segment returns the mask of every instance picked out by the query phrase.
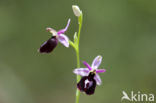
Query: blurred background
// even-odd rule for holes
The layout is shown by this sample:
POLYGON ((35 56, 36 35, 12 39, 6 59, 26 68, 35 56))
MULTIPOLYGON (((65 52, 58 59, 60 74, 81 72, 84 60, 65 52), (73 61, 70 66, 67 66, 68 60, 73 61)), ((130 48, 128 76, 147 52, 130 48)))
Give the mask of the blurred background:
MULTIPOLYGON (((68 18, 71 18, 71 24, 66 34, 72 41, 74 32, 78 30, 77 18, 73 15, 72 6, 74 4, 78 4, 83 12, 84 17, 83 26, 81 34, 80 47, 81 62, 84 60, 91 64, 93 59, 98 55, 103 55, 103 61, 100 68, 104 68, 108 71, 100 75, 103 82, 101 86, 97 86, 95 94, 89 97, 81 92, 80 103, 120 103, 123 90, 130 94, 131 91, 149 94, 150 93, 156 94, 156 15, 156 0, 0 0, 0 103, 74 103, 75 99, 76 79, 76 75, 72 73, 73 69, 76 68, 76 57, 73 48, 68 49, 59 44, 51 54, 41 54, 37 52, 37 50, 43 42, 50 38, 51 34, 45 31, 45 27, 52 27, 58 30, 64 28, 67 22, 68 18)), ((129 103, 126 100, 122 103, 129 103)), ((80 67, 84 67, 82 63, 80 67)))

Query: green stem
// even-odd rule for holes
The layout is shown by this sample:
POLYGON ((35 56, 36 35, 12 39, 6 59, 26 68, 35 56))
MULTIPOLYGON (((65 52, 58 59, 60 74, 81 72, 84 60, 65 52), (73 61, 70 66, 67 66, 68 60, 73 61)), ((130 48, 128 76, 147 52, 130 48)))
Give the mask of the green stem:
MULTIPOLYGON (((76 45, 71 41, 69 39, 69 44, 75 49, 77 61, 77 68, 80 68, 80 62, 79 49, 79 45, 80 44, 76 45)), ((77 88, 76 90, 76 99, 75 103, 79 103, 80 92, 77 88)), ((81 76, 79 75, 77 75, 77 84, 81 78, 81 76)))
MULTIPOLYGON (((82 13, 81 16, 78 17, 79 30, 78 31, 78 36, 77 40, 73 43, 73 42, 69 40, 69 44, 75 49, 77 61, 77 68, 80 68, 80 61, 79 48, 80 34, 82 26, 82 13)), ((80 92, 77 88, 76 91, 76 99, 75 103, 79 103, 80 93, 80 92)), ((81 77, 80 75, 77 75, 77 83, 80 81, 81 77)))
POLYGON ((69 39, 69 43, 75 50, 76 51, 77 51, 76 48, 75 44, 71 41, 69 39))
POLYGON ((79 26, 78 35, 78 48, 79 46, 80 36, 82 25, 83 14, 81 14, 81 15, 78 19, 79 26))
MULTIPOLYGON (((77 68, 80 68, 80 59, 79 54, 79 50, 78 48, 76 53, 77 59, 77 68)), ((74 103, 79 103, 80 92, 77 88, 76 93, 76 102, 74 103)), ((77 75, 77 84, 81 78, 80 75, 77 75)))
MULTIPOLYGON (((77 56, 77 68, 80 68, 80 62, 79 49, 79 48, 80 34, 82 26, 82 20, 83 16, 81 13, 81 15, 78 19, 79 26, 78 35, 77 48, 76 54, 77 56)), ((80 93, 80 92, 77 88, 76 93, 76 102, 74 103, 79 103, 80 93)), ((80 75, 77 75, 77 84, 79 82, 81 78, 80 75)))

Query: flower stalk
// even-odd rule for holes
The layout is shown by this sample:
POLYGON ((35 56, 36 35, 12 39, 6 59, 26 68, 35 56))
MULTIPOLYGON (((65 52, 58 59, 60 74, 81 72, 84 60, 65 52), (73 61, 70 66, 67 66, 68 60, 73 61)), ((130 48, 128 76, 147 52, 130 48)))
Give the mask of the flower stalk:
MULTIPOLYGON (((77 61, 77 68, 80 68, 80 61, 79 48, 80 35, 82 26, 82 22, 83 18, 82 12, 81 12, 79 17, 78 15, 78 25, 79 23, 78 36, 76 32, 75 34, 74 37, 74 41, 73 43, 70 39, 69 41, 69 44, 75 49, 77 61)), ((77 88, 76 91, 76 99, 75 103, 79 103, 80 93, 80 92, 77 88)), ((81 76, 80 75, 77 75, 76 79, 78 84, 79 80, 80 82, 81 76)))
MULTIPOLYGON (((78 37, 78 41, 76 42, 78 42, 77 55, 77 68, 80 68, 80 62, 79 49, 79 44, 80 36, 82 25, 82 19, 83 17, 82 12, 81 14, 78 18, 79 26, 78 37)), ((74 103, 79 103, 80 92, 77 88, 76 93, 76 102, 74 103)), ((81 77, 80 75, 77 75, 77 83, 80 81, 81 77)))

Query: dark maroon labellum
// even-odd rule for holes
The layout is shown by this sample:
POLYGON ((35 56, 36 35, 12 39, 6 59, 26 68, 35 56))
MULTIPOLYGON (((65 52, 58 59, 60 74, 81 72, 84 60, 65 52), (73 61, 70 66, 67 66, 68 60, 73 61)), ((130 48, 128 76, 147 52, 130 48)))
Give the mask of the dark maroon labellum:
POLYGON ((56 36, 54 36, 52 37, 41 45, 39 50, 41 54, 42 53, 49 53, 53 51, 53 49, 57 46, 58 40, 57 41, 56 36))
POLYGON ((94 72, 90 72, 88 76, 86 76, 82 77, 80 81, 77 85, 77 87, 81 92, 85 92, 87 95, 91 95, 95 93, 94 92, 96 87, 96 81, 94 79, 95 73, 94 72))

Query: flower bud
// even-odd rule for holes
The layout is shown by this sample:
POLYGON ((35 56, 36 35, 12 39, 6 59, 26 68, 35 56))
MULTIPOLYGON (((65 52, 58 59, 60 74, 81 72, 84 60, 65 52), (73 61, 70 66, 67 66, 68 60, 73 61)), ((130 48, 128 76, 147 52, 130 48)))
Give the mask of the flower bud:
POLYGON ((75 16, 79 17, 82 13, 82 12, 78 6, 76 5, 72 5, 72 8, 75 16))

